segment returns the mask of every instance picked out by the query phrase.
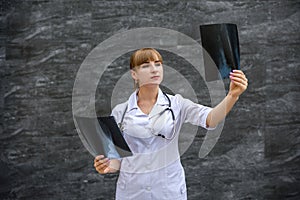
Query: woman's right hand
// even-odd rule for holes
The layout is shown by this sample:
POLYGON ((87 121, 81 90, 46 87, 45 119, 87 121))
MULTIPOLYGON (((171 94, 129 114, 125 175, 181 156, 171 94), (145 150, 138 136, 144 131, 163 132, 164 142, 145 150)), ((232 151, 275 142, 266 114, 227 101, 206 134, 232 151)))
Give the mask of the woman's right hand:
POLYGON ((120 160, 114 159, 105 158, 105 156, 103 155, 98 155, 100 156, 96 156, 94 160, 94 166, 97 172, 99 172, 101 174, 113 173, 117 172, 120 168, 120 160))

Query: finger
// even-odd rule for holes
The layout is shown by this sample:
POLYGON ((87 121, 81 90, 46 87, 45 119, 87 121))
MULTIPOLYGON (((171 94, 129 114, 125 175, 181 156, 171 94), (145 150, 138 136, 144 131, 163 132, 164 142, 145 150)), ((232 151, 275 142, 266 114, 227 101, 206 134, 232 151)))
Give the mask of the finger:
POLYGON ((243 85, 243 86, 247 86, 248 84, 249 83, 245 80, 238 77, 231 77, 230 79, 235 83, 239 83, 243 85))
POLYGON ((245 80, 243 81, 248 81, 248 80, 244 74, 241 74, 230 72, 229 78, 230 76, 230 78, 233 77, 239 78, 245 80))
POLYGON ((240 70, 233 70, 233 72, 230 72, 230 76, 239 77, 246 81, 247 83, 248 81, 248 80, 245 74, 240 70))
POLYGON ((232 70, 233 73, 236 73, 244 75, 244 72, 241 70, 232 70))
POLYGON ((104 163, 102 164, 97 167, 96 166, 96 170, 100 173, 104 173, 105 172, 108 167, 109 169, 109 163, 104 163))
POLYGON ((109 159, 104 159, 102 160, 101 160, 94 162, 94 167, 96 168, 102 164, 107 162, 108 160, 109 159))
POLYGON ((107 163, 109 160, 109 158, 104 158, 106 159, 99 160, 96 162, 94 162, 94 167, 98 167, 100 165, 104 163, 107 163))
POLYGON ((102 172, 109 166, 107 164, 103 164, 98 166, 95 168, 98 172, 102 172))
POLYGON ((108 167, 102 172, 107 173, 110 171, 110 167, 108 167))
POLYGON ((233 83, 241 88, 246 89, 247 88, 247 84, 242 83, 234 80, 232 80, 233 83))
POLYGON ((95 168, 98 170, 103 170, 109 166, 109 163, 103 163, 99 165, 95 168))
POLYGON ((232 80, 235 80, 240 82, 247 83, 248 81, 249 80, 245 77, 240 75, 236 76, 230 75, 230 77, 228 77, 232 80))
POLYGON ((94 160, 94 163, 101 162, 106 158, 102 155, 99 155, 101 156, 97 156, 94 160))
POLYGON ((97 159, 97 161, 102 159, 106 156, 102 155, 97 155, 99 156, 96 156, 94 160, 96 161, 97 159))
POLYGON ((238 77, 242 78, 246 80, 247 79, 245 75, 240 73, 232 72, 230 72, 230 76, 238 77))
POLYGON ((241 82, 245 84, 248 84, 248 79, 244 76, 240 75, 236 76, 230 75, 230 79, 233 79, 237 81, 241 82))

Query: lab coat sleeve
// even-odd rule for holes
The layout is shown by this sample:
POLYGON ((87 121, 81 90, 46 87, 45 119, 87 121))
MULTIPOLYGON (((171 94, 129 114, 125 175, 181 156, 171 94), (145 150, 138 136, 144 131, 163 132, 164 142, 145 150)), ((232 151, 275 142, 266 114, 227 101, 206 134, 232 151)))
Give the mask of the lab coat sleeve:
POLYGON ((181 120, 185 123, 190 123, 194 125, 200 126, 206 129, 211 130, 215 129, 215 127, 213 128, 207 127, 206 124, 206 120, 209 113, 212 109, 211 107, 205 106, 195 103, 188 99, 182 97, 182 96, 178 94, 174 96, 176 97, 177 103, 180 108, 180 114, 181 120))

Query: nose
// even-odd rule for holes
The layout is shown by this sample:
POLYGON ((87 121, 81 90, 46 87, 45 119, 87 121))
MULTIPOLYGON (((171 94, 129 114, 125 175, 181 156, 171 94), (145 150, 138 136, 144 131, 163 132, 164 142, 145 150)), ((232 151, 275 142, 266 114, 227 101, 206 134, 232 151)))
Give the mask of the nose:
POLYGON ((158 71, 158 67, 157 67, 155 62, 150 62, 151 69, 150 67, 151 72, 157 72, 158 71))

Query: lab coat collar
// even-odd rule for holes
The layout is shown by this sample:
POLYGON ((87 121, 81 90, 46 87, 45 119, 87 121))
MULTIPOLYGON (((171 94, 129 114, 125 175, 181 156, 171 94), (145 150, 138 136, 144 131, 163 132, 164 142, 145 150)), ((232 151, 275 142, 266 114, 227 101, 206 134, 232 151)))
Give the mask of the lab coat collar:
POLYGON ((159 91, 157 100, 156 104, 159 105, 167 105, 168 107, 169 103, 169 102, 167 98, 163 93, 159 87, 159 91))
MULTIPOLYGON (((138 99, 138 95, 137 97, 138 90, 134 91, 136 92, 133 92, 129 98, 128 103, 128 112, 134 109, 138 109, 137 101, 138 99)), ((154 106, 159 105, 164 106, 164 105, 168 106, 169 104, 169 102, 167 98, 163 93, 160 88, 159 88, 157 100, 154 106)))

